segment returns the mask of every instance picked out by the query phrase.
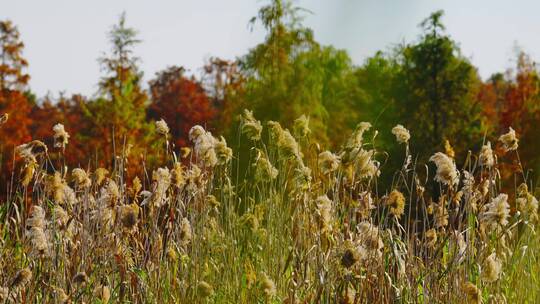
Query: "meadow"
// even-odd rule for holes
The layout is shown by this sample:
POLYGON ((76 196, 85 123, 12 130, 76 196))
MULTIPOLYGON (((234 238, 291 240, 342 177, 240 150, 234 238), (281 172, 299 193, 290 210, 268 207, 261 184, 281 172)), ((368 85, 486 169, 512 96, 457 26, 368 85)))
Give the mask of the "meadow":
MULTIPOLYGON (((110 48, 99 57, 100 76, 94 92, 39 95, 31 86, 22 36, 15 22, 0 19, 0 270, 0 303, 308 303, 540 303, 540 240, 537 234, 540 157, 540 75, 533 57, 516 47, 512 67, 482 79, 478 68, 446 30, 443 10, 435 11, 419 23, 417 39, 398 42, 355 63, 347 51, 318 41, 313 30, 302 23, 307 11, 286 0, 268 0, 248 23, 250 29, 258 26, 265 34, 264 39, 233 59, 209 57, 198 72, 183 68, 181 54, 168 66, 147 79, 136 51, 141 42, 137 30, 128 26, 125 12, 106 34, 110 48)), ((162 45, 190 47, 184 28, 162 45)), ((35 74, 64 79, 60 71, 71 62, 51 59, 59 68, 35 74)), ((65 36, 65 43, 47 46, 47 52, 62 52, 72 37, 65 36)), ((490 34, 483 38, 488 46, 503 36, 490 34)), ((465 16, 451 16, 450 29, 465 16)), ((25 31, 43 30, 34 24, 24 25, 25 31)), ((87 76, 82 68, 68 78, 87 76)), ((63 28, 47 35, 62 35, 63 28)), ((382 30, 373 25, 373 36, 382 30)))
POLYGON ((53 153, 70 154, 69 135, 59 123, 50 132, 55 144, 52 148, 37 140, 18 146, 15 153, 25 162, 13 175, 14 185, 0 208, 0 299, 5 303, 531 303, 538 303, 538 237, 535 232, 538 215, 538 201, 530 192, 530 182, 520 168, 514 172, 515 188, 508 193, 503 192, 499 168, 506 158, 518 154, 519 138, 512 129, 497 138, 480 138, 481 149, 469 153, 462 167, 457 169, 451 145, 431 156, 428 165, 417 164, 415 154, 408 146, 413 134, 400 125, 379 132, 391 132, 402 154, 390 155, 377 148, 377 131, 367 122, 360 123, 337 151, 322 151, 312 137, 307 116, 296 119, 291 132, 273 120, 263 124, 246 109, 240 117, 237 143, 230 147, 223 137, 216 137, 199 125, 193 126, 189 133, 191 145, 174 152, 169 141, 170 131, 165 120, 156 121, 153 137, 160 142, 163 162, 151 171, 128 181, 126 170, 128 149, 118 149, 113 168, 72 168, 65 166, 62 157, 51 159, 53 153), (395 172, 389 189, 381 189, 377 182, 389 157, 402 159, 402 167, 395 172), (491 145, 502 148, 504 155, 496 155, 491 145), (233 149, 242 143, 250 149, 233 149))

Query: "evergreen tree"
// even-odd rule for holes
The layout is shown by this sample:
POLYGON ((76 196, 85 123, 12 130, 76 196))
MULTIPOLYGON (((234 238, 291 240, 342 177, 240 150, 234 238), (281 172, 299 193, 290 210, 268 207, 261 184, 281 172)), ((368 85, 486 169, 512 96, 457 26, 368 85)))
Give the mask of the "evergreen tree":
POLYGON ((137 157, 144 153, 144 148, 149 141, 152 125, 146 122, 146 108, 148 104, 148 96, 141 86, 142 72, 139 71, 137 64, 139 59, 133 56, 133 48, 141 41, 137 39, 137 31, 125 25, 125 14, 121 14, 118 24, 114 25, 109 33, 109 40, 112 46, 111 53, 102 57, 99 61, 105 74, 99 84, 98 98, 88 103, 85 107, 85 113, 92 123, 89 136, 95 141, 92 145, 99 160, 107 162, 112 161, 125 150, 129 148, 132 155, 137 157))
POLYGON ((476 94, 479 82, 476 70, 467 59, 462 56, 458 47, 452 39, 444 33, 444 26, 441 21, 443 11, 437 11, 425 20, 420 25, 424 31, 418 43, 406 45, 402 50, 400 61, 401 67, 400 78, 397 84, 401 86, 398 91, 403 92, 397 105, 400 112, 401 122, 411 127, 413 137, 412 141, 414 149, 425 159, 434 151, 443 149, 445 139, 455 144, 458 154, 467 152, 458 148, 478 146, 478 139, 482 136, 480 112, 480 107, 476 100, 476 94))

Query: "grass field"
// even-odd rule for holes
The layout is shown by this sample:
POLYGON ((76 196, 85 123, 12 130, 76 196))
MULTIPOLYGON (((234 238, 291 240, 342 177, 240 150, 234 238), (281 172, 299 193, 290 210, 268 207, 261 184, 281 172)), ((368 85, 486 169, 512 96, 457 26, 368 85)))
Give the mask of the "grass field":
MULTIPOLYGON (((456 303, 539 303, 539 244, 535 229, 538 218, 538 202, 531 193, 531 182, 519 171, 515 174, 516 186, 512 189, 502 189, 499 161, 486 139, 480 151, 472 151, 462 167, 457 169, 450 147, 432 156, 428 165, 416 164, 414 151, 409 151, 408 140, 413 135, 399 125, 392 129, 403 155, 388 155, 377 149, 376 133, 369 123, 360 123, 338 152, 321 151, 318 144, 312 141, 307 118, 297 119, 291 132, 275 122, 261 123, 245 110, 234 147, 197 125, 190 130, 193 147, 173 152, 167 140, 169 131, 165 121, 156 122, 156 139, 163 139, 164 162, 157 168, 144 168, 141 176, 126 176, 126 153, 119 153, 112 168, 68 168, 49 159, 52 148, 36 140, 16 149, 25 165, 14 170, 14 184, 0 210, 0 299, 6 303, 456 303), (403 167, 394 173, 391 186, 384 190, 377 182, 388 157, 403 159, 403 167)), ((508 156, 518 153, 518 138, 510 132, 490 142, 503 146, 508 156)), ((68 135, 60 124, 53 131, 58 153, 69 153, 68 135)))

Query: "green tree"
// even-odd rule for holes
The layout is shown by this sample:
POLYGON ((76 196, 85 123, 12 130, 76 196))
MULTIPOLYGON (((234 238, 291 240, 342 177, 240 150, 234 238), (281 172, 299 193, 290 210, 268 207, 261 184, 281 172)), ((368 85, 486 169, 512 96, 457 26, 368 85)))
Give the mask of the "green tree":
POLYGON ((389 149, 395 148, 395 137, 390 131, 393 126, 399 122, 399 117, 398 104, 400 100, 400 94, 398 86, 400 67, 396 61, 395 54, 388 55, 379 51, 374 56, 367 58, 362 66, 358 67, 355 71, 356 85, 361 91, 361 97, 356 100, 355 108, 365 109, 360 114, 360 120, 364 121, 368 121, 373 124, 374 128, 382 131, 378 137, 378 141, 384 150, 389 151, 389 149))
POLYGON ((481 133, 481 121, 480 117, 481 109, 476 99, 476 94, 479 82, 476 70, 467 59, 462 56, 456 43, 444 32, 445 28, 441 21, 443 11, 437 11, 420 24, 424 32, 418 43, 404 46, 399 59, 401 66, 397 92, 403 92, 397 105, 401 122, 410 127, 412 131, 414 149, 424 158, 429 156, 434 150, 440 150, 446 140, 456 143, 457 153, 467 152, 458 148, 472 147, 476 144, 481 133))
POLYGON ((137 64, 139 59, 133 55, 133 48, 141 41, 137 39, 137 31, 125 25, 125 14, 121 14, 118 24, 114 25, 109 33, 109 40, 112 46, 111 53, 103 56, 99 61, 105 74, 99 84, 98 98, 86 104, 85 109, 85 114, 92 123, 93 127, 88 130, 90 138, 94 139, 92 145, 95 149, 99 160, 107 162, 114 161, 116 155, 120 155, 124 149, 130 147, 131 155, 138 156, 142 154, 144 148, 149 141, 149 136, 152 125, 146 122, 146 108, 148 104, 148 96, 141 86, 142 72, 139 71, 137 64))
POLYGON ((322 143, 329 143, 332 135, 338 134, 344 125, 353 125, 351 106, 351 99, 355 98, 354 78, 351 60, 346 52, 329 47, 320 46, 314 39, 312 31, 302 25, 299 15, 301 9, 293 7, 289 1, 273 0, 269 5, 260 9, 258 18, 253 18, 252 22, 259 20, 268 33, 264 42, 251 49, 247 55, 242 58, 240 66, 246 75, 245 107, 253 109, 257 119, 278 121, 288 126, 302 114, 309 116, 310 127, 315 138, 322 143), (331 123, 333 128, 326 128, 331 123))

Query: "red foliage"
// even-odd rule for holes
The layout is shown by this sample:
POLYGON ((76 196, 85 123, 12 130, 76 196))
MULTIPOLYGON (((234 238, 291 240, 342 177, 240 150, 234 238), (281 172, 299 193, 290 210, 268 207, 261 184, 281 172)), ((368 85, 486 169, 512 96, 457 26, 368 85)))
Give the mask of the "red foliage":
POLYGON ((501 103, 504 99, 499 96, 501 95, 500 88, 500 83, 495 79, 491 79, 489 82, 481 84, 478 94, 478 99, 482 107, 482 115, 490 131, 495 132, 499 132, 499 123, 501 107, 501 103))
POLYGON ((9 117, 8 121, 0 127, 0 137, 1 139, 0 144, 4 147, 10 149, 18 145, 25 143, 31 139, 29 127, 31 123, 31 120, 29 116, 30 110, 30 105, 26 96, 22 93, 18 91, 5 90, 4 92, 0 92, 0 113, 7 113, 9 117))
POLYGON ((47 144, 51 152, 58 151, 53 146, 53 126, 58 123, 64 124, 65 129, 70 135, 69 143, 64 156, 67 164, 71 166, 86 166, 86 163, 93 154, 92 147, 83 136, 83 130, 89 127, 88 122, 83 116, 81 105, 84 101, 83 97, 79 95, 74 95, 69 98, 60 97, 60 99, 54 103, 50 99, 45 100, 42 104, 34 106, 31 113, 31 118, 32 122, 31 131, 33 138, 41 140, 47 144))
MULTIPOLYGON (((478 98, 482 104, 485 120, 493 126, 490 131, 492 137, 496 138, 501 134, 508 132, 509 127, 514 128, 520 140, 519 152, 522 165, 527 168, 537 168, 540 163, 540 159, 537 152, 540 147, 538 140, 538 129, 536 125, 540 117, 539 100, 540 96, 539 79, 535 65, 527 55, 521 52, 518 56, 515 72, 509 71, 505 77, 501 74, 493 76, 487 83, 482 85, 478 98)), ((497 154, 501 163, 500 174, 509 185, 508 189, 512 188, 514 182, 513 178, 514 174, 521 175, 516 153, 505 153, 497 144, 497 154)))
MULTIPOLYGON (((6 187, 13 171, 14 163, 14 148, 19 145, 31 140, 29 127, 31 123, 29 116, 30 110, 30 106, 27 97, 19 91, 12 91, 7 89, 0 92, 0 115, 7 113, 9 117, 8 121, 0 126, 0 185, 6 187)), ((4 193, 5 188, 2 188, 0 193, 4 193)))
POLYGON ((48 99, 39 105, 37 103, 32 109, 31 114, 31 118, 32 122, 31 129, 32 135, 34 139, 38 139, 46 143, 49 148, 53 146, 52 133, 52 129, 55 124, 61 122, 61 114, 58 108, 48 99))
POLYGON ((21 56, 24 45, 20 40, 20 36, 17 27, 9 21, 0 21, 0 115, 7 113, 10 118, 7 122, 0 127, 0 143, 4 148, 4 152, 8 147, 8 150, 29 140, 30 136, 28 127, 31 122, 28 116, 30 111, 30 106, 28 97, 24 92, 30 77, 24 71, 28 64, 26 60, 21 56))
POLYGON ((519 133, 523 134, 528 132, 530 127, 534 125, 524 123, 533 109, 530 106, 536 102, 539 94, 538 79, 534 65, 525 54, 520 54, 518 61, 518 65, 514 82, 509 87, 506 93, 505 106, 501 116, 501 125, 505 128, 512 126, 519 133))
POLYGON ((189 145, 188 136, 190 128, 194 125, 199 124, 205 126, 215 117, 215 110, 212 105, 201 84, 193 78, 188 78, 184 76, 184 69, 180 67, 171 67, 166 70, 158 73, 156 78, 150 82, 150 89, 152 98, 152 102, 148 109, 149 118, 156 120, 163 118, 168 123, 175 147, 183 147, 189 145))

